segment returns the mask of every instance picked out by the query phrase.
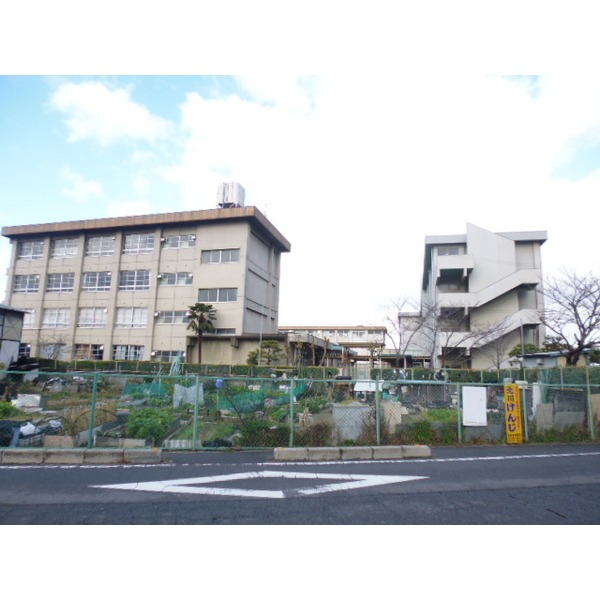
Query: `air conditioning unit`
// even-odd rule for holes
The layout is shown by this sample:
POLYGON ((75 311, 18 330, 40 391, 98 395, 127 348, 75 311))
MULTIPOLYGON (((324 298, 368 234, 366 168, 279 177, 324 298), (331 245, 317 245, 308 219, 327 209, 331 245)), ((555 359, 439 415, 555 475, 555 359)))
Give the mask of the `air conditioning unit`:
POLYGON ((157 279, 162 279, 163 277, 163 275, 162 274, 158 274, 157 277, 157 279))

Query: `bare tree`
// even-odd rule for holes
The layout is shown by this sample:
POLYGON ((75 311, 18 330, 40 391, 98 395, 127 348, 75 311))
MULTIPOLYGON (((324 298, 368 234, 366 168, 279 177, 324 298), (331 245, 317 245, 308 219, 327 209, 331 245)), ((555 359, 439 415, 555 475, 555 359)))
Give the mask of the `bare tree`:
POLYGON ((564 270, 559 278, 553 278, 545 281, 543 291, 546 301, 545 309, 540 316, 542 322, 553 338, 557 340, 566 358, 567 366, 577 365, 580 358, 585 351, 597 347, 600 342, 600 279, 595 275, 591 273, 581 276, 572 271, 564 270))
POLYGON ((386 329, 386 337, 393 346, 396 357, 396 366, 407 368, 407 355, 410 347, 420 347, 417 340, 425 321, 418 303, 409 297, 403 297, 390 303, 385 309, 388 315, 385 317, 386 329))

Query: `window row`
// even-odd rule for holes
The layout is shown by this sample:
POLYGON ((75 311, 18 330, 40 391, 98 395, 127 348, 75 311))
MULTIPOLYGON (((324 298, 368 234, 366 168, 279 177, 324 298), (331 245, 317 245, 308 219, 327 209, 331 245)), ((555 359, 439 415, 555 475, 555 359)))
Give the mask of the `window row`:
MULTIPOLYGON (((123 236, 122 247, 122 254, 142 254, 153 253, 155 246, 155 233, 130 233, 123 236)), ((85 241, 84 256, 110 256, 116 253, 116 236, 109 235, 89 236, 85 241)), ((79 237, 59 238, 51 240, 50 258, 56 259, 71 258, 77 256, 79 252, 79 237)), ((44 241, 37 239, 17 242, 17 259, 34 260, 43 258, 44 241)), ((239 262, 239 249, 217 249, 202 251, 202 263, 239 262)), ((196 234, 178 234, 161 237, 160 241, 164 249, 178 249, 196 247, 196 234)))
MULTIPOLYGON (((143 307, 117 307, 115 315, 115 328, 145 328, 148 324, 148 309, 143 307)), ((103 307, 87 307, 79 309, 77 323, 77 328, 105 328, 108 323, 108 309, 103 307)), ((71 308, 52 308, 43 310, 41 328, 68 328, 71 323, 71 308)), ((188 324, 190 320, 190 311, 178 310, 163 310, 154 312, 155 323, 159 325, 167 324, 171 325, 178 324, 188 324)), ((23 329, 35 329, 35 309, 23 309, 26 311, 23 322, 23 329)), ((235 329, 216 329, 213 333, 235 335, 235 329)))
MULTIPOLYGON (((150 271, 144 270, 128 270, 119 272, 119 280, 118 289, 122 291, 141 291, 150 289, 150 271)), ((112 283, 112 272, 84 272, 82 276, 81 291, 101 292, 110 290, 112 283)), ((59 293, 73 292, 74 288, 75 273, 55 273, 47 275, 46 292, 59 293)), ((212 288, 200 290, 200 302, 229 302, 237 300, 237 288, 212 288)), ((40 275, 14 275, 13 292, 21 294, 36 293, 40 291, 40 275)), ((193 285, 193 274, 185 272, 161 273, 157 277, 160 286, 182 286, 193 285)))

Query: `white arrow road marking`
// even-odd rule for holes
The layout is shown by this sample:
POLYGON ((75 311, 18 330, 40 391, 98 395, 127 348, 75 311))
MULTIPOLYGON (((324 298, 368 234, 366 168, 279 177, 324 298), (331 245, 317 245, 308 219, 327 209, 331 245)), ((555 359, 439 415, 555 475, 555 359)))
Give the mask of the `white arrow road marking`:
POLYGON ((369 487, 409 481, 428 478, 417 476, 396 476, 314 473, 305 473, 274 471, 254 471, 243 473, 239 473, 209 477, 203 477, 123 484, 90 486, 98 488, 141 491, 234 496, 275 499, 305 495, 311 495, 336 491, 369 487), (267 478, 272 479, 285 479, 340 480, 340 483, 331 483, 296 489, 290 491, 280 490, 265 490, 234 488, 202 487, 207 484, 229 481, 267 478))

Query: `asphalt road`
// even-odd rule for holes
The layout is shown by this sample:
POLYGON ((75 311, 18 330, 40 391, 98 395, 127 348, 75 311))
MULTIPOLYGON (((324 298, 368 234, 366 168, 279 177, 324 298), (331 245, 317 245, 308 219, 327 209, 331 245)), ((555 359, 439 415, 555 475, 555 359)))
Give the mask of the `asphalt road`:
POLYGON ((271 452, 207 452, 163 455, 166 461, 159 465, 133 466, 0 466, 0 524, 168 524, 172 525, 209 524, 263 525, 270 524, 398 524, 481 524, 544 524, 555 525, 600 524, 600 444, 451 448, 434 448, 430 459, 312 463, 276 463, 271 452))

